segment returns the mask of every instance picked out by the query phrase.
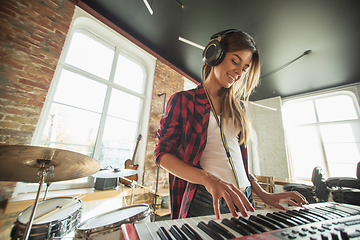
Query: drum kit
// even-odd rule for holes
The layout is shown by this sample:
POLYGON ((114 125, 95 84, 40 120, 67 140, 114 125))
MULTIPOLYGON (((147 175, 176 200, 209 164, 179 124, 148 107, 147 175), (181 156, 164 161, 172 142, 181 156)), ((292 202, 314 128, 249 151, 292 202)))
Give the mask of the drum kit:
POLYGON ((132 205, 135 185, 143 186, 132 180, 131 186, 132 190, 131 201, 131 205, 124 207, 90 218, 84 222, 80 222, 82 210, 82 204, 80 195, 75 197, 59 197, 46 199, 46 195, 49 187, 52 182, 71 180, 89 176, 97 178, 115 178, 131 176, 137 173, 137 170, 127 169, 121 169, 100 171, 100 164, 94 159, 85 155, 67 150, 43 147, 39 147, 23 145, 2 145, 0 148, 0 181, 5 181, 33 183, 39 183, 38 189, 34 204, 20 213, 11 232, 11 239, 33 240, 54 239, 61 239, 66 235, 75 230, 75 237, 72 239, 119 239, 120 235, 120 227, 123 223, 150 222, 151 215, 152 211, 147 204, 138 204, 132 205), (45 181, 47 184, 46 190, 42 201, 39 201, 41 189, 45 181))

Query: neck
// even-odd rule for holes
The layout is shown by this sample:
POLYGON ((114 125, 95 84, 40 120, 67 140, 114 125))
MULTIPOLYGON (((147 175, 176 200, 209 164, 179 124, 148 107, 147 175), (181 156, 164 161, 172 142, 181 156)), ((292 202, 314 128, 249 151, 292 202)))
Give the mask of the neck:
POLYGON ((212 81, 208 78, 205 82, 204 84, 206 89, 208 93, 211 98, 218 98, 223 87, 218 84, 214 81, 212 81))

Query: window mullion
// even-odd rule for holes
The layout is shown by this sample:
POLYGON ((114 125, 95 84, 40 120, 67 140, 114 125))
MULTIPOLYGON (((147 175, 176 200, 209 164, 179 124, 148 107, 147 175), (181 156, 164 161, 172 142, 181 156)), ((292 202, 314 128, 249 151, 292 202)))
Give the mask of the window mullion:
POLYGON ((316 123, 318 124, 315 124, 315 128, 320 140, 322 153, 323 154, 323 158, 325 169, 327 176, 330 176, 330 173, 327 159, 326 154, 325 148, 322 136, 320 130, 321 123, 320 125, 319 123, 319 119, 317 110, 316 105, 314 100, 312 100, 313 106, 314 104, 314 108, 316 119, 316 123))
POLYGON ((108 87, 106 95, 103 109, 100 121, 100 124, 94 150, 94 157, 92 158, 99 159, 100 154, 101 150, 101 145, 104 132, 107 115, 109 107, 112 89, 112 85, 111 87, 109 83, 113 83, 115 74, 118 57, 118 48, 115 48, 115 54, 112 65, 109 82, 107 82, 108 87))

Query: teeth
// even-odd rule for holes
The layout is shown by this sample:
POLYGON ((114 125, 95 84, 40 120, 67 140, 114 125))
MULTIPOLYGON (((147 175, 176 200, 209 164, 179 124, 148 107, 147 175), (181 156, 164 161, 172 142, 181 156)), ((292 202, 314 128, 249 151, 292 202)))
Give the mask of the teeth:
POLYGON ((228 76, 234 81, 237 79, 232 76, 228 74, 228 76))

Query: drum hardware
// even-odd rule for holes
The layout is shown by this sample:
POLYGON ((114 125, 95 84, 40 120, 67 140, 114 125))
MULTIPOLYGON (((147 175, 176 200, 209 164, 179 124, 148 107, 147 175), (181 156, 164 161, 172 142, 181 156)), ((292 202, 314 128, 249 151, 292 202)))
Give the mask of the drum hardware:
POLYGON ((34 223, 48 214, 53 213, 53 212, 58 210, 63 209, 70 206, 74 204, 75 203, 71 200, 80 200, 86 196, 81 194, 77 196, 70 199, 64 203, 61 204, 56 206, 53 208, 35 217, 34 218, 34 223))
POLYGON ((43 199, 43 201, 47 199, 46 198, 51 182, 47 182, 46 184, 47 184, 43 199))
POLYGON ((119 239, 121 234, 120 228, 122 224, 129 223, 146 222, 150 222, 150 215, 152 211, 148 204, 136 204, 129 206, 123 207, 98 215, 78 224, 76 228, 74 239, 79 240, 108 240, 119 239))
POLYGON ((133 204, 134 192, 136 185, 137 185, 142 188, 144 188, 148 190, 152 193, 156 195, 156 192, 153 190, 145 186, 140 184, 137 182, 133 180, 128 179, 124 177, 122 177, 124 180, 125 178, 125 180, 130 182, 130 186, 132 191, 131 192, 131 205, 133 204))
MULTIPOLYGON (((94 159, 85 155, 78 153, 60 149, 22 145, 2 145, 0 148, 0 162, 2 163, 2 167, 0 171, 0 181, 24 182, 39 183, 39 185, 35 201, 30 217, 27 223, 26 229, 22 239, 27 240, 29 237, 35 214, 39 201, 41 189, 47 175, 51 177, 48 181, 48 188, 51 182, 62 181, 80 178, 90 175, 100 170, 100 164, 94 159)), ((46 191, 44 198, 46 198, 46 191)))

